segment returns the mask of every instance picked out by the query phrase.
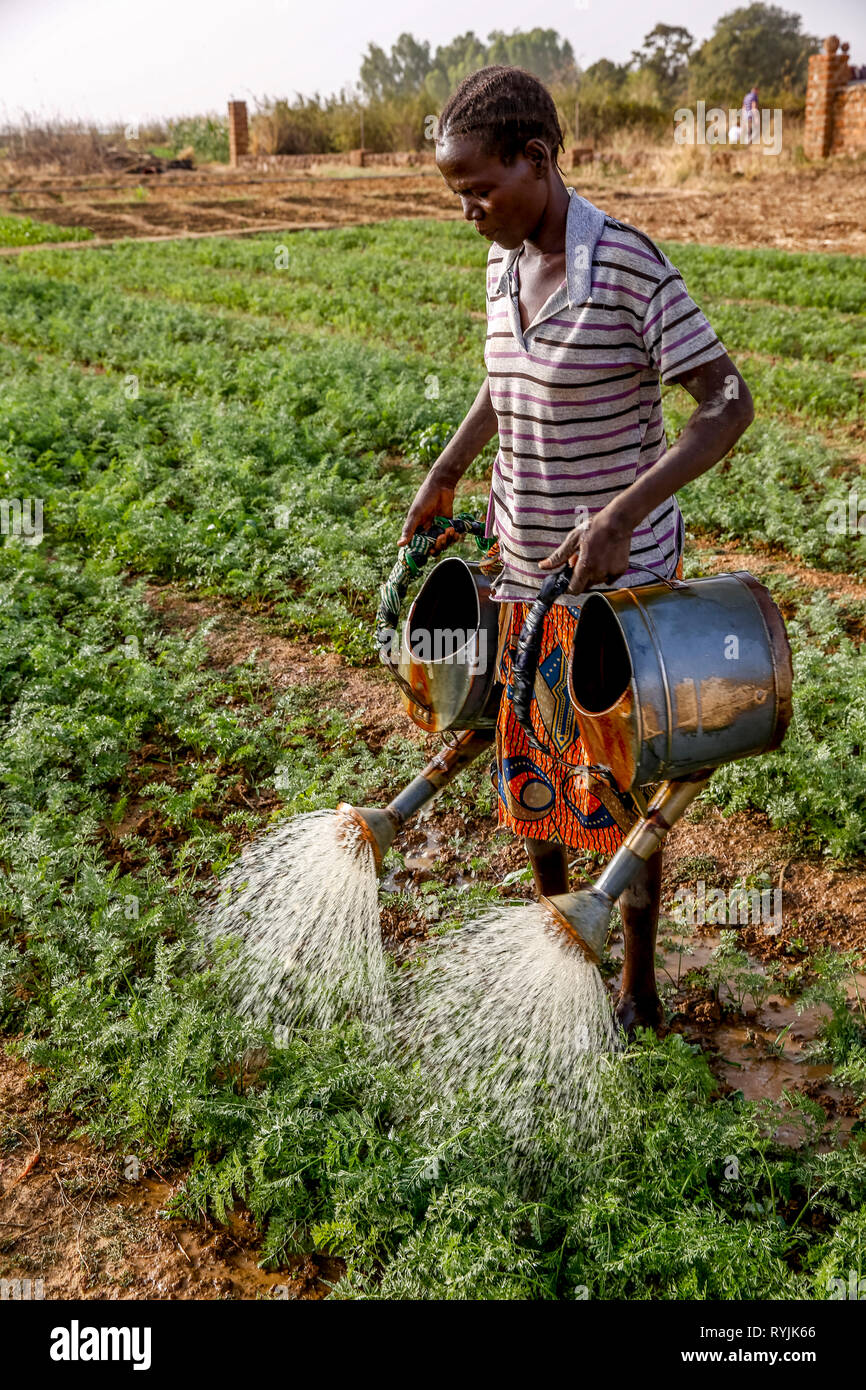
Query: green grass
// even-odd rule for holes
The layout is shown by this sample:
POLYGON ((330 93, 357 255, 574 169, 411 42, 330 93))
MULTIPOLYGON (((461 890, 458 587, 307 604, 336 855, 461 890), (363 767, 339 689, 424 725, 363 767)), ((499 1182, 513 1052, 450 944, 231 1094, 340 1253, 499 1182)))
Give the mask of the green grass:
POLYGON ((52 223, 42 223, 23 216, 0 215, 0 246, 21 246, 54 241, 87 240, 93 237, 93 230, 86 228, 68 227, 52 223))
MULTIPOLYGON (((194 926, 200 889, 278 805, 285 814, 380 798, 419 771, 418 745, 400 737, 372 749, 326 683, 278 693, 255 655, 222 673, 206 664, 204 640, 166 633, 131 575, 173 580, 264 609, 285 634, 310 636, 354 663, 372 663, 371 618, 406 507, 437 445, 461 419, 482 378, 483 251, 458 224, 405 223, 288 238, 289 269, 274 269, 274 238, 116 247, 68 254, 37 250, 0 265, 0 461, 6 495, 45 498, 45 539, 35 548, 9 537, 0 549, 0 996, 3 1026, 48 1075, 50 1104, 66 1107, 109 1145, 190 1169, 175 1208, 189 1217, 245 1201, 265 1229, 265 1258, 273 1264, 295 1249, 326 1249, 348 1261, 343 1297, 670 1298, 825 1298, 828 1279, 860 1269, 866 1160, 856 1145, 820 1145, 820 1107, 794 1092, 776 1109, 717 1096, 704 1058, 677 1038, 643 1040, 611 1075, 611 1125, 597 1153, 576 1152, 560 1132, 539 1135, 554 1177, 514 1173, 507 1140, 469 1097, 448 1108, 416 1070, 380 1056, 353 1022, 321 1035, 299 1032, 281 1047, 231 1012, 228 961, 201 958, 194 926), (242 1085, 244 1053, 264 1043, 271 1061, 254 1086, 242 1085), (802 1149, 780 1148, 772 1133, 793 1112, 806 1129, 802 1149), (725 1179, 727 1155, 741 1155, 741 1182, 725 1179)), ((861 539, 826 532, 827 500, 848 487, 845 455, 804 425, 857 419, 863 265, 849 259, 667 247, 697 296, 712 296, 721 336, 732 335, 758 399, 758 419, 729 460, 684 491, 686 521, 703 535, 775 543, 825 569, 863 570, 861 539), (738 299, 776 300, 740 310, 738 299)), ((788 607, 798 683, 793 727, 780 752, 722 769, 709 795, 728 810, 758 805, 804 844, 849 860, 866 849, 865 723, 859 610, 773 582, 788 607)), ((860 1029, 835 1010, 832 1059, 860 1101, 866 1099, 866 1051, 860 1029)), ((493 816, 485 759, 445 795, 445 804, 493 816)), ((449 929, 497 895, 482 869, 469 893, 441 892, 449 929)), ((473 468, 469 505, 482 512, 492 447, 473 468)), ((691 402, 666 391, 669 436, 683 423, 691 402)))

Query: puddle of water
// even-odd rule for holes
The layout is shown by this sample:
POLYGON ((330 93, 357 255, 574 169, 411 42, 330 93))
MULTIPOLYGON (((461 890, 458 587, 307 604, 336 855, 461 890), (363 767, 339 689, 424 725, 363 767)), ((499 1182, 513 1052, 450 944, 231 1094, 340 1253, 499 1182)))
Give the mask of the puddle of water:
POLYGON ((404 864, 406 868, 415 871, 434 868, 440 856, 442 840, 436 829, 430 828, 426 832, 426 836, 424 844, 409 851, 404 858, 404 864))
MULTIPOLYGON (((394 848, 403 855, 403 867, 396 866, 380 879, 380 893, 396 893, 412 888, 412 875, 431 875, 441 860, 444 838, 439 827, 434 823, 426 823, 426 818, 417 817, 407 833, 409 838, 415 841, 419 830, 423 829, 425 836, 423 843, 415 844, 404 852, 400 846, 399 836, 394 848)), ((452 877, 449 887, 469 888, 469 877, 459 869, 452 877)))
MULTIPOLYGON (((832 1015, 828 1005, 818 1004, 798 1013, 796 1000, 774 992, 749 1014, 748 1022, 715 1023, 709 1020, 701 1028, 690 1022, 684 1030, 690 1041, 704 1038, 718 1055, 715 1071, 748 1100, 780 1099, 783 1089, 801 1088, 804 1082, 824 1083, 833 1071, 830 1065, 805 1062, 803 1052, 818 1036, 822 1022, 832 1015)), ((665 965, 656 970, 660 985, 665 977, 682 990, 689 971, 705 966, 722 939, 718 933, 680 935, 662 927, 660 938, 673 943, 660 950, 665 965)), ((802 1142, 802 1131, 796 1122, 780 1126, 775 1135, 780 1142, 794 1144, 802 1142)), ((847 992, 850 999, 866 994, 866 975, 858 974, 848 983, 847 992)), ((611 955, 621 960, 624 945, 621 935, 610 946, 611 955)), ((842 1092, 831 1085, 821 1085, 821 1092, 837 1102, 842 1092)), ((736 1003, 731 990, 724 983, 719 990, 721 1002, 736 1003)), ((856 1117, 833 1113, 844 1130, 850 1129, 856 1117)), ((751 968, 758 973, 765 973, 761 963, 749 956, 751 968)), ((755 1003, 750 996, 745 996, 747 1010, 755 1003)), ((618 989, 619 975, 611 984, 618 989)))

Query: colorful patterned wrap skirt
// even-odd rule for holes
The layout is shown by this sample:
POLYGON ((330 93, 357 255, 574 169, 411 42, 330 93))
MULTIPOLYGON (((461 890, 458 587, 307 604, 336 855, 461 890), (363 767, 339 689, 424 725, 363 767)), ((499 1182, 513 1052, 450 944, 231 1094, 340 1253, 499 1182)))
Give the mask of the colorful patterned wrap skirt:
MULTIPOLYGON (((607 855, 617 848, 624 837, 613 816, 592 792, 587 777, 577 769, 591 760, 581 740, 577 718, 566 689, 567 663, 579 613, 561 604, 554 604, 545 617, 539 661, 530 713, 535 736, 556 754, 555 759, 532 748, 513 711, 512 662, 520 632, 530 605, 524 602, 502 602, 500 615, 497 678, 504 685, 496 731, 496 764, 491 766, 491 776, 498 793, 498 826, 510 828, 514 833, 607 855)), ((623 807, 622 821, 630 824, 636 811, 630 799, 612 791, 623 807)))

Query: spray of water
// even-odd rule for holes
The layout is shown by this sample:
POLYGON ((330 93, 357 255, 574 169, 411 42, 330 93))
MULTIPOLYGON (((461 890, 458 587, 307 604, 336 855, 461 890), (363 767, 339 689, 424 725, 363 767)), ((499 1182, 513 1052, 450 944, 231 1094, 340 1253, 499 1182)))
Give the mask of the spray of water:
POLYGON ((220 881, 218 894, 206 910, 203 927, 212 945, 227 938, 238 939, 240 949, 233 970, 237 1009, 258 1022, 274 1025, 279 1032, 302 1022, 316 1028, 328 1028, 336 1019, 349 1015, 362 1019, 377 1034, 385 1027, 390 1008, 377 898, 377 878, 372 849, 355 825, 343 821, 335 811, 323 810, 297 816, 266 833, 247 848, 220 881))
POLYGON ((404 1047, 420 1052, 431 1080, 450 1098, 460 1091, 484 1095, 499 1124, 513 1137, 516 1157, 534 1151, 534 1137, 554 1130, 569 1134, 580 1147, 593 1141, 605 1124, 604 1075, 618 1046, 618 1036, 601 976, 580 949, 565 937, 541 904, 516 908, 505 903, 442 939, 420 972, 411 972, 400 991, 404 1047))

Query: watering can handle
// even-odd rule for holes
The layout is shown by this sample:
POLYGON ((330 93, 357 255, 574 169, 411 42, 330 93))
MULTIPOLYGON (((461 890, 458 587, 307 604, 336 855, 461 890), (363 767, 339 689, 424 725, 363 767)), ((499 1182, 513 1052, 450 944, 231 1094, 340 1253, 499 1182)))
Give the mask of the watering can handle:
POLYGON ((530 709, 534 691, 534 684, 541 648, 544 620, 555 599, 566 591, 573 575, 573 565, 567 564, 563 569, 546 577, 528 612, 519 637, 512 667, 513 707, 516 718, 532 747, 541 752, 550 753, 549 749, 539 742, 532 727, 530 709))
POLYGON ((676 579, 672 579, 660 574, 656 570, 644 565, 630 566, 630 568, 640 570, 653 576, 658 582, 666 584, 672 591, 680 587, 684 587, 683 581, 676 579))
POLYGON ((486 537, 484 524, 468 513, 462 513, 453 518, 436 516, 432 524, 415 532, 409 543, 398 551, 398 559, 380 590, 380 600, 375 623, 375 634, 381 660, 395 673, 394 666, 388 654, 399 620, 402 605, 412 581, 419 576, 431 554, 437 554, 458 540, 472 534, 482 549, 487 549, 494 539, 486 537), (450 528, 458 533, 456 537, 448 537, 443 546, 440 542, 450 528))

